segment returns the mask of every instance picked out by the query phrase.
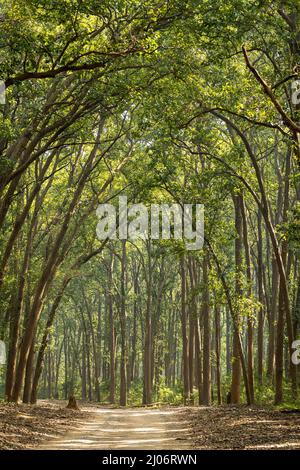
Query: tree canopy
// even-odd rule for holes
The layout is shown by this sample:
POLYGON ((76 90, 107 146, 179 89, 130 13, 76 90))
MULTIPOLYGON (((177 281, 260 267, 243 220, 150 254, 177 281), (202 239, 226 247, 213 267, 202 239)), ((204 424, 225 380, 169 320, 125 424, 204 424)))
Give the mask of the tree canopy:
POLYGON ((67 397, 72 393, 90 400, 125 404, 138 402, 239 403, 298 401, 299 375, 293 354, 298 344, 300 315, 300 186, 299 109, 300 2, 293 0, 216 0, 108 1, 4 0, 0 2, 0 78, 5 84, 5 104, 0 104, 0 291, 0 338, 8 347, 7 365, 1 369, 2 393, 9 401, 35 403, 37 397, 67 397), (205 204, 205 241, 202 249, 189 252, 180 240, 99 240, 96 235, 97 205, 105 203, 117 204, 119 195, 126 195, 130 203, 157 204, 205 204))

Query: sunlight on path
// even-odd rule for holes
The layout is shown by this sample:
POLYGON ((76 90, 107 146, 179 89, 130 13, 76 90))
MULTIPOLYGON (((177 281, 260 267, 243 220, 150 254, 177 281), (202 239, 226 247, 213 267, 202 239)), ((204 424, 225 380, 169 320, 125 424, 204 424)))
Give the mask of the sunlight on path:
POLYGON ((59 449, 63 450, 74 449, 150 449, 154 450, 167 449, 171 450, 176 449, 180 450, 192 448, 188 436, 188 429, 185 421, 178 420, 177 412, 173 410, 125 409, 111 409, 103 408, 101 409, 95 409, 94 419, 90 421, 82 423, 82 426, 66 434, 41 445, 38 449, 59 449))

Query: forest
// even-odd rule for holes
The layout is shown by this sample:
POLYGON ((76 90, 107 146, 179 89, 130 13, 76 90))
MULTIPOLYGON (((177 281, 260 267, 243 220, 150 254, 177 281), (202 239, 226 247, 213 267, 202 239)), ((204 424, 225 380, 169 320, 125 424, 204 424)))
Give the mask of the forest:
POLYGON ((16 0, 0 1, 0 68, 1 90, 0 121, 0 339, 6 350, 6 359, 0 367, 0 397, 3 402, 34 404, 39 400, 68 400, 70 396, 82 401, 122 406, 163 405, 245 405, 300 407, 300 340, 300 0, 112 0, 16 0), (155 204, 204 205, 204 243, 200 249, 188 250, 185 240, 174 237, 175 217, 170 219, 172 236, 157 238, 97 237, 97 206, 110 203, 118 211, 119 196, 126 196, 129 204, 143 204, 147 209, 155 204))

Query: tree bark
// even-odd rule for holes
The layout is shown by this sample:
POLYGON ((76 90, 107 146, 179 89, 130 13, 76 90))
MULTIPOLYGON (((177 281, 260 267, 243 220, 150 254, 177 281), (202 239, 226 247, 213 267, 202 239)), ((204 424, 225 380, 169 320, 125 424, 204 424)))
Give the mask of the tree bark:
MULTIPOLYGON (((242 195, 236 195, 232 198, 234 199, 235 215, 235 227, 236 231, 235 248, 235 288, 236 300, 239 301, 242 294, 241 282, 242 264, 242 212, 241 214, 242 199, 242 195)), ((238 331, 234 331, 232 351, 232 372, 231 395, 231 403, 236 404, 240 403, 240 380, 241 376, 240 359, 239 342, 240 340, 238 331)), ((239 324, 240 320, 239 315, 236 311, 236 318, 235 318, 238 329, 240 328, 239 324)))
POLYGON ((188 365, 189 367, 188 349, 187 326, 186 300, 186 283, 185 260, 184 255, 182 255, 180 261, 181 285, 181 316, 182 338, 182 356, 183 378, 183 395, 184 405, 188 404, 189 400, 189 394, 190 390, 189 383, 189 372, 188 365))
POLYGON ((126 286, 125 288, 126 280, 126 240, 122 240, 122 249, 121 272, 121 295, 120 318, 121 346, 121 351, 120 374, 120 406, 126 406, 127 402, 127 356, 126 333, 126 297, 125 299, 126 291, 126 286))
POLYGON ((210 358, 211 354, 211 336, 210 313, 210 308, 209 301, 210 303, 209 290, 209 281, 208 274, 209 264, 208 255, 209 254, 205 253, 203 259, 203 274, 202 278, 203 288, 202 307, 203 325, 203 386, 202 401, 203 405, 209 406, 211 403, 211 362, 210 358))

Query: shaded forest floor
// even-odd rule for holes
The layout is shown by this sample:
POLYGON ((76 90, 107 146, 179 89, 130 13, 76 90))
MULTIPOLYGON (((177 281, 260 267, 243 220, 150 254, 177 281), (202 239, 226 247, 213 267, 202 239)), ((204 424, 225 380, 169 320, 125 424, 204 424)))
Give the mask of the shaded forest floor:
POLYGON ((66 403, 61 401, 42 401, 37 406, 0 404, 0 449, 92 449, 211 449, 300 449, 300 413, 285 414, 278 411, 257 407, 248 408, 243 406, 237 407, 230 406, 212 407, 163 407, 159 409, 131 408, 117 408, 105 407, 89 404, 80 405, 81 411, 74 411, 65 408, 66 403))
POLYGON ((207 449, 260 450, 258 449, 267 450, 287 450, 300 449, 300 413, 283 413, 279 411, 257 407, 233 406, 208 407, 192 408, 185 409, 182 413, 185 419, 190 423, 193 443, 196 449, 207 449))
POLYGON ((66 402, 54 401, 53 402, 41 400, 37 405, 33 406, 22 404, 17 405, 0 403, 0 449, 4 450, 13 449, 26 449, 38 445, 41 441, 50 440, 58 435, 62 436, 66 433, 68 429, 77 425, 81 426, 84 422, 90 418, 90 407, 83 407, 81 411, 66 409, 66 402))

